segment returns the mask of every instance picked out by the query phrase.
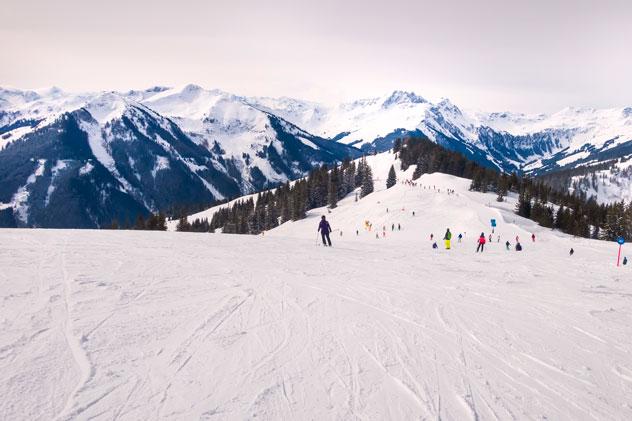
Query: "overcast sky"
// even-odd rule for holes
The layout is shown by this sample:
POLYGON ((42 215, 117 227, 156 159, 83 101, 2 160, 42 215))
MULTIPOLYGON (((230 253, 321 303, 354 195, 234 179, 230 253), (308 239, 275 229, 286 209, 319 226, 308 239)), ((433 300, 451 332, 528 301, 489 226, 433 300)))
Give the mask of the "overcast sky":
POLYGON ((422 0, 313 0, 219 1, 161 0, 3 0, 0 9, 0 84, 28 89, 55 85, 67 90, 118 90, 190 83, 246 95, 292 96, 327 102, 383 94, 395 89, 411 90, 432 100, 445 96, 461 106, 491 111, 504 110, 535 112, 556 110, 568 105, 600 107, 632 106, 632 0, 532 0, 528 1, 422 0))

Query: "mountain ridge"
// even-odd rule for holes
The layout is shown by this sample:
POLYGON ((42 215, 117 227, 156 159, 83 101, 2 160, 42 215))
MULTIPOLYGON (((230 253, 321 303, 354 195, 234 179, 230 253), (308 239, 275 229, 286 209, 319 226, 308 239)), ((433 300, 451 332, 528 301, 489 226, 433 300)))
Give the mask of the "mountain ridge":
MULTIPOLYGON (((385 95, 330 105, 288 97, 249 97, 189 84, 173 88, 156 86, 143 90, 68 93, 57 87, 33 90, 0 87, 0 165, 7 169, 0 173, 0 181, 14 189, 10 193, 6 187, 0 196, 0 212, 27 215, 18 208, 18 196, 35 188, 42 176, 35 176, 36 183, 27 183, 38 169, 33 163, 45 160, 44 178, 72 168, 78 180, 88 172, 79 172, 95 159, 111 176, 98 182, 130 196, 145 213, 154 212, 182 204, 205 203, 255 192, 305 175, 311 168, 390 149, 397 137, 423 136, 449 149, 457 151, 481 164, 502 171, 535 176, 609 163, 612 177, 626 176, 626 163, 632 156, 632 107, 597 110, 570 106, 553 114, 531 114, 504 112, 483 113, 463 110, 446 98, 434 103, 413 92, 395 90, 385 95), (46 134, 59 151, 64 138, 57 120, 67 115, 85 135, 91 155, 80 160, 81 167, 59 167, 59 162, 74 158, 56 154, 37 156, 27 154, 36 146, 20 147, 14 145, 40 139, 46 134), (187 194, 177 192, 179 184, 187 194)), ((629 183, 610 182, 609 194, 597 196, 609 201, 615 196, 630 197, 629 183)), ((84 148, 82 136, 73 130, 76 147, 84 148)), ((578 183, 579 189, 596 190, 595 184, 578 183)), ((94 218, 92 225, 104 225, 105 219, 94 218)), ((27 218, 24 226, 38 225, 27 218)), ((49 196, 41 206, 52 203, 49 196)))

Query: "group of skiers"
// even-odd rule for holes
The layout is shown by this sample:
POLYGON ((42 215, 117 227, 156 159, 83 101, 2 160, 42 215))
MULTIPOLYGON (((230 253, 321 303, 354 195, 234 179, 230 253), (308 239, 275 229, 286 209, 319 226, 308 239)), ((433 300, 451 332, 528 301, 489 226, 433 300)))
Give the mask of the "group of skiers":
MULTIPOLYGON (((486 243, 491 243, 493 240, 492 234, 489 234, 489 236, 487 239, 485 235, 482 231, 477 241, 477 245, 476 252, 483 252, 486 243)), ((446 231, 443 238, 446 250, 450 250, 451 246, 452 233, 448 227, 446 231)), ((516 236, 515 251, 522 251, 522 246, 519 240, 519 236, 516 236)), ((437 250, 438 246, 434 238, 434 234, 430 233, 430 240, 433 241, 432 248, 437 250)), ((506 250, 510 250, 511 245, 509 241, 506 241, 505 246, 506 246, 506 250)), ((463 238, 463 234, 459 232, 458 241, 460 244, 463 238)), ((535 242, 535 233, 531 237, 533 242, 535 242)), ((500 242, 500 234, 497 237, 497 242, 500 242)))
MULTIPOLYGON (((331 247, 332 243, 330 238, 330 234, 332 231, 331 227, 325 216, 323 215, 319 224, 317 232, 320 232, 323 245, 331 247)), ((484 247, 487 242, 491 243, 493 240, 491 233, 487 239, 483 231, 481 233, 477 241, 476 253, 480 252, 484 252, 484 247)), ((452 233, 449 228, 447 228, 443 238, 445 249, 450 251, 451 247, 452 233)), ((515 237, 516 242, 514 247, 515 251, 522 251, 523 249, 522 245, 519 240, 519 236, 515 237)), ((398 231, 401 231, 401 223, 391 223, 391 231, 395 231, 396 226, 398 231)), ((430 240, 433 241, 432 248, 434 249, 438 249, 438 245, 434 239, 434 234, 430 233, 430 240)), ((369 221, 365 221, 365 227, 371 232, 372 225, 369 221)), ((511 245, 508 239, 505 243, 506 250, 510 250, 511 245)), ((464 236, 461 232, 457 238, 460 244, 464 236)), ((624 256, 622 263, 627 266, 628 259, 624 256)), ((530 239, 535 243, 536 237, 533 232, 530 239)), ((383 225, 383 236, 386 237, 386 225, 383 225)), ((569 252, 569 256, 574 256, 574 250, 572 247, 569 252)), ((500 242, 500 234, 497 237, 497 242, 500 242)), ((359 231, 356 229, 356 235, 359 235, 359 231)), ((379 238, 379 233, 376 233, 376 238, 379 238)))

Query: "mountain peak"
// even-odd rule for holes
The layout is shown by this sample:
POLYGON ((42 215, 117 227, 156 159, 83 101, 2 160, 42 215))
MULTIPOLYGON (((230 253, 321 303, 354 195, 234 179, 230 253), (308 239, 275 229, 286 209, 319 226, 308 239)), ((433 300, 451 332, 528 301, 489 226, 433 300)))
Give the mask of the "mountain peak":
POLYGON ((125 113, 126 109, 130 106, 130 102, 123 96, 115 92, 103 92, 95 98, 86 103, 84 107, 97 122, 101 125, 120 117, 125 113))
POLYGON ((198 92, 204 90, 201 86, 194 84, 187 84, 182 88, 182 92, 191 93, 198 92))
POLYGON ((400 90, 395 90, 389 97, 385 99, 382 105, 383 108, 387 108, 393 105, 398 104, 415 104, 428 102, 422 97, 417 95, 413 92, 404 91, 400 90))
POLYGON ((60 88, 56 86, 52 86, 46 88, 36 89, 35 92, 37 92, 40 96, 49 97, 58 97, 64 94, 65 92, 60 88))

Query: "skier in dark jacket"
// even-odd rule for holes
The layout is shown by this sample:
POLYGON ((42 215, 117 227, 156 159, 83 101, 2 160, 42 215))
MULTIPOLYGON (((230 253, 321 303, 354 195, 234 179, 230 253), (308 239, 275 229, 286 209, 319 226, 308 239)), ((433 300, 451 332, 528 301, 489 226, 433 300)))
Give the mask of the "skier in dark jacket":
POLYGON ((319 224, 318 229, 318 230, 321 234, 322 239, 324 246, 332 246, 332 245, 329 234, 332 231, 330 225, 326 219, 327 218, 323 215, 319 224))

